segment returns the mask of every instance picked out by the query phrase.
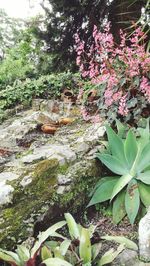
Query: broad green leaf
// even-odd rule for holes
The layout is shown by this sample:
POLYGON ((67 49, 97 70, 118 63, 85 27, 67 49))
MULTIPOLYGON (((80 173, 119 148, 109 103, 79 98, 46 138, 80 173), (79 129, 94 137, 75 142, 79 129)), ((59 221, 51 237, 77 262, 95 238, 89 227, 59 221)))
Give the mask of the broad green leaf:
POLYGON ((138 130, 141 136, 139 139, 139 143, 143 146, 144 146, 149 142, 150 138, 150 132, 149 123, 149 119, 148 117, 147 122, 146 128, 142 129, 144 128, 138 128, 138 130))
POLYGON ((102 178, 100 176, 100 179, 96 184, 93 190, 89 195, 90 196, 92 196, 96 190, 98 188, 104 183, 107 181, 117 179, 115 178, 120 178, 117 176, 106 176, 102 178))
POLYGON ((41 255, 42 261, 48 259, 48 258, 52 258, 52 254, 50 250, 51 249, 49 249, 45 246, 43 246, 41 250, 41 255))
POLYGON ((150 205, 150 186, 142 183, 140 182, 139 181, 138 186, 139 186, 140 198, 145 207, 149 207, 150 205))
POLYGON ((12 262, 13 261, 18 265, 22 264, 21 263, 21 261, 17 253, 14 252, 1 249, 0 248, 0 252, 2 256, 2 253, 7 255, 11 257, 12 258, 12 262))
POLYGON ((121 161, 121 162, 126 168, 126 164, 127 164, 124 152, 124 147, 122 139, 113 131, 111 127, 107 126, 106 125, 106 130, 108 138, 109 144, 110 149, 113 156, 117 158, 117 159, 121 161))
POLYGON ((127 214, 131 224, 133 224, 138 213, 140 204, 140 199, 139 195, 138 184, 136 180, 134 179, 132 179, 128 185, 125 197, 125 206, 127 214))
POLYGON ((19 245, 18 247, 17 245, 17 253, 21 261, 24 262, 28 261, 28 260, 30 257, 30 253, 29 249, 25 248, 27 247, 23 245, 19 245))
POLYGON ((99 255, 102 245, 102 243, 97 243, 93 245, 92 246, 92 260, 95 260, 98 255, 99 255))
POLYGON ((138 180, 139 180, 148 185, 150 185, 150 170, 148 171, 146 171, 143 173, 138 174, 137 179, 138 180))
POLYGON ((45 260, 41 263, 43 263, 47 266, 73 266, 73 265, 62 259, 58 258, 51 258, 46 260, 45 260))
POLYGON ((131 130, 129 130, 124 144, 125 155, 130 167, 132 166, 137 154, 138 149, 135 135, 134 134, 131 130))
POLYGON ((63 241, 60 246, 60 251, 62 255, 62 256, 66 256, 65 255, 71 243, 71 240, 67 239, 63 241))
POLYGON ((102 239, 110 241, 114 241, 120 244, 124 244, 125 247, 129 249, 135 250, 136 251, 138 250, 138 246, 136 245, 137 244, 127 238, 122 236, 104 236, 100 238, 102 238, 102 239))
POLYGON ((124 218, 126 214, 125 205, 125 192, 123 189, 116 197, 113 203, 113 211, 112 209, 113 215, 113 221, 116 225, 117 224, 124 218))
POLYGON ((53 225, 45 231, 41 233, 38 235, 38 239, 35 243, 34 247, 31 250, 31 256, 32 258, 37 251, 38 251, 41 246, 42 243, 45 242, 46 239, 50 236, 55 233, 55 231, 59 229, 65 225, 66 225, 66 221, 61 221, 53 225))
POLYGON ((121 175, 127 174, 129 171, 129 169, 128 168, 124 166, 120 160, 113 156, 108 154, 98 154, 97 158, 99 158, 102 162, 104 164, 113 172, 116 174, 121 175))
POLYGON ((124 245, 120 245, 115 252, 114 249, 111 249, 103 255, 98 264, 98 266, 102 266, 110 263, 125 249, 124 245))
POLYGON ((85 228, 82 228, 80 240, 79 251, 80 258, 83 260, 83 264, 87 263, 91 263, 91 257, 92 255, 91 244, 89 230, 85 228))
POLYGON ((3 261, 12 263, 17 266, 20 266, 19 260, 16 261, 11 255, 7 254, 7 251, 0 249, 0 259, 4 260, 3 261))
POLYGON ((65 219, 66 219, 69 230, 69 233, 72 239, 74 238, 76 239, 80 239, 80 234, 79 230, 78 225, 71 214, 69 213, 65 213, 65 219))
POLYGON ((144 148, 141 153, 140 157, 139 158, 139 164, 137 166, 137 170, 138 172, 142 172, 144 169, 150 165, 150 141, 144 148))
POLYGON ((129 174, 125 174, 127 175, 124 175, 120 178, 119 179, 117 183, 115 185, 112 193, 111 200, 126 186, 130 181, 133 177, 133 176, 129 174))
POLYGON ((112 180, 109 180, 101 184, 100 187, 97 188, 93 195, 93 196, 88 205, 88 207, 95 204, 103 202, 110 199, 113 191, 113 189, 115 185, 118 180, 118 178, 116 178, 112 180))

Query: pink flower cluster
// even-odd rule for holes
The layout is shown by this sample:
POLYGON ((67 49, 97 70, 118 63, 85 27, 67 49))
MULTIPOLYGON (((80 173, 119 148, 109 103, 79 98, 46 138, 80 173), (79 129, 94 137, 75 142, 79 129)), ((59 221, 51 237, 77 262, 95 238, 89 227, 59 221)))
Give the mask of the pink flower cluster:
POLYGON ((118 106, 118 113, 122 115, 122 116, 126 116, 129 112, 127 105, 132 96, 132 92, 134 89, 134 97, 140 94, 144 95, 146 101, 150 103, 150 81, 148 75, 150 72, 150 54, 145 51, 145 45, 143 41, 146 37, 142 31, 140 27, 136 29, 133 35, 129 39, 123 31, 120 31, 120 44, 116 44, 114 40, 113 36, 110 32, 110 23, 108 23, 103 32, 99 32, 96 26, 94 26, 93 33, 93 42, 89 49, 85 48, 85 43, 81 41, 78 34, 75 35, 76 48, 77 54, 77 64, 80 68, 80 72, 84 78, 90 78, 91 82, 99 85, 106 84, 106 88, 103 94, 103 102, 108 108, 114 104, 118 106), (138 77, 139 82, 136 82, 138 77))

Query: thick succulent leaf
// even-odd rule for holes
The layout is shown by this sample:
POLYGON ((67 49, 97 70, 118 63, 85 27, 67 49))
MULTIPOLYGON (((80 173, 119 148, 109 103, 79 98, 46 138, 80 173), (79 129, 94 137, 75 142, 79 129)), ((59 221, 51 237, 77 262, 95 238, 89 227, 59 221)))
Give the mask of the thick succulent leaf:
POLYGON ((138 180, 139 180, 148 185, 150 185, 150 170, 148 171, 146 171, 143 173, 138 174, 137 179, 138 180))
POLYGON ((62 256, 66 256, 65 255, 71 243, 71 240, 67 239, 63 241, 60 246, 60 251, 62 255, 62 256))
POLYGON ((140 157, 139 158, 139 162, 137 166, 137 170, 138 172, 142 172, 144 169, 150 165, 150 141, 144 148, 141 153, 140 157))
POLYGON ((113 211, 112 209, 113 215, 113 221, 116 225, 117 224, 124 218, 126 214, 125 205, 125 190, 122 190, 116 197, 113 203, 113 211))
POLYGON ((125 155, 127 160, 130 167, 131 169, 131 167, 133 164, 133 163, 135 160, 137 153, 138 149, 135 135, 134 134, 132 131, 133 130, 129 130, 124 144, 125 155))
POLYGON ((142 147, 143 146, 147 145, 150 139, 150 132, 149 123, 149 119, 148 117, 147 122, 146 128, 142 129, 144 128, 138 128, 138 130, 140 134, 141 137, 139 139, 139 143, 142 147))
POLYGON ((78 225, 71 214, 69 213, 65 213, 65 219, 66 219, 69 230, 69 233, 72 239, 80 239, 80 232, 78 226, 78 225))
POLYGON ((118 130, 118 136, 122 139, 125 134, 127 128, 128 127, 124 125, 118 120, 116 120, 117 132, 118 130))
POLYGON ((115 185, 118 180, 118 178, 113 178, 115 179, 109 180, 101 184, 100 187, 97 188, 93 195, 93 196, 88 205, 88 207, 95 204, 103 202, 110 199, 113 191, 113 189, 115 185))
POLYGON ((125 197, 125 206, 127 214, 131 224, 133 224, 138 213, 140 204, 140 199, 139 195, 138 184, 136 180, 134 179, 132 179, 128 185, 125 197))
POLYGON ((119 179, 117 183, 115 185, 112 193, 111 200, 126 186, 130 181, 133 177, 133 176, 129 174, 125 174, 127 175, 124 175, 120 178, 119 179))
POLYGON ((126 168, 123 163, 120 160, 113 156, 108 154, 98 154, 97 158, 99 158, 102 162, 104 164, 113 172, 116 174, 121 175, 127 174, 129 171, 129 170, 126 165, 126 168))
POLYGON ((100 179, 96 184, 94 188, 90 194, 89 196, 91 197, 94 193, 101 185, 107 181, 114 180, 114 179, 117 180, 115 179, 120 177, 116 176, 106 176, 102 178, 100 178, 100 179))
POLYGON ((120 245, 115 252, 114 249, 111 249, 103 255, 98 264, 98 266, 102 266, 110 263, 125 249, 124 245, 120 245))
POLYGON ((42 261, 48 259, 48 258, 52 258, 52 254, 50 249, 45 246, 43 246, 41 250, 41 255, 42 261))
POLYGON ((145 207, 149 207, 150 205, 150 186, 142 183, 140 182, 138 182, 139 190, 140 194, 140 198, 145 207))
POLYGON ((124 152, 124 147, 122 139, 113 131, 111 127, 107 126, 106 125, 106 130, 108 138, 109 144, 110 149, 113 156, 117 158, 117 159, 121 161, 122 164, 126 167, 127 164, 124 152))
POLYGON ((61 221, 53 225, 45 231, 41 233, 38 235, 38 239, 35 244, 33 248, 31 250, 31 257, 33 257, 35 253, 39 250, 43 242, 45 242, 45 241, 47 238, 55 233, 55 231, 59 229, 65 225, 66 225, 66 221, 61 221))
POLYGON ((137 251, 138 250, 138 246, 136 245, 137 244, 127 238, 122 236, 104 236, 100 238, 102 238, 102 239, 110 241, 114 241, 120 244, 124 244, 125 247, 129 249, 137 251))
POLYGON ((41 263, 43 263, 47 266, 73 266, 73 265, 62 259, 58 258, 51 258, 46 260, 45 260, 41 263))
POLYGON ((91 263, 91 259, 92 253, 91 244, 89 230, 85 228, 82 228, 80 240, 79 250, 79 254, 82 261, 83 259, 83 264, 87 263, 91 263))

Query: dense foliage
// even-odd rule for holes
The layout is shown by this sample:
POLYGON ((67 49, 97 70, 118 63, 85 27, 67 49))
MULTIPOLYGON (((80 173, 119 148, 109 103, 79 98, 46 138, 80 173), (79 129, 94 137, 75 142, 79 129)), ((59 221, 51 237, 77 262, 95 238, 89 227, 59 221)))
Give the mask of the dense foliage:
POLYGON ((65 73, 53 74, 39 77, 38 79, 32 79, 28 78, 24 81, 18 80, 15 81, 12 86, 7 86, 5 90, 0 91, 0 110, 5 110, 5 109, 13 107, 18 104, 24 103, 30 105, 32 101, 33 98, 36 98, 41 97, 46 99, 53 98, 58 98, 61 96, 61 92, 66 88, 71 89, 73 90, 75 94, 77 94, 79 90, 81 81, 80 76, 77 74, 72 74, 71 72, 67 72, 65 73))
MULTIPOLYGON (((92 45, 80 40, 79 35, 76 33, 77 57, 76 63, 79 67, 83 78, 89 78, 93 87, 96 91, 98 98, 97 103, 97 110, 99 110, 101 118, 107 118, 112 122, 118 117, 127 121, 133 121, 137 122, 140 117, 149 115, 150 97, 150 53, 145 51, 145 43, 139 40, 146 37, 139 27, 136 29, 133 35, 128 38, 126 34, 120 31, 120 44, 115 43, 113 36, 110 32, 110 25, 108 22, 103 32, 99 32, 96 26, 94 26, 93 35, 93 41, 92 45)), ((84 112, 86 115, 86 110, 84 112)))

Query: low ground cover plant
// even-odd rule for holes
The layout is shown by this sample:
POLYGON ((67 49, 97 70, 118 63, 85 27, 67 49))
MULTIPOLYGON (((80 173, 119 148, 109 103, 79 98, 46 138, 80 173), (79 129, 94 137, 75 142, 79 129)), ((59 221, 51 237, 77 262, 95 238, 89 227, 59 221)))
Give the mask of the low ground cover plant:
POLYGON ((150 200, 149 196, 150 192, 150 139, 149 124, 149 120, 147 120, 147 125, 145 129, 141 128, 139 130, 140 137, 136 137, 136 135, 131 128, 124 139, 123 138, 123 131, 116 134, 114 130, 111 127, 107 126, 106 127, 108 142, 106 145, 106 149, 102 152, 97 153, 97 157, 114 175, 110 176, 106 176, 100 179, 94 189, 92 198, 88 206, 103 202, 110 200, 110 204, 112 204, 113 220, 116 223, 118 223, 127 215, 131 224, 133 224, 138 214, 146 207, 150 206, 150 200))
MULTIPOLYGON (((75 35, 77 57, 76 61, 83 78, 90 80, 94 90, 96 90, 99 100, 97 100, 97 109, 101 118, 105 118, 113 122, 117 117, 125 121, 138 121, 140 117, 148 117, 150 108, 150 53, 146 49, 144 40, 147 38, 140 28, 136 28, 133 34, 129 37, 121 30, 119 38, 121 42, 116 43, 111 32, 110 22, 108 23, 102 33, 98 30, 97 26, 94 26, 92 40, 90 44, 81 40, 78 34, 75 35)), ((88 101, 84 103, 84 117, 88 116, 88 101)), ((84 89, 82 93, 84 97, 84 89)))

